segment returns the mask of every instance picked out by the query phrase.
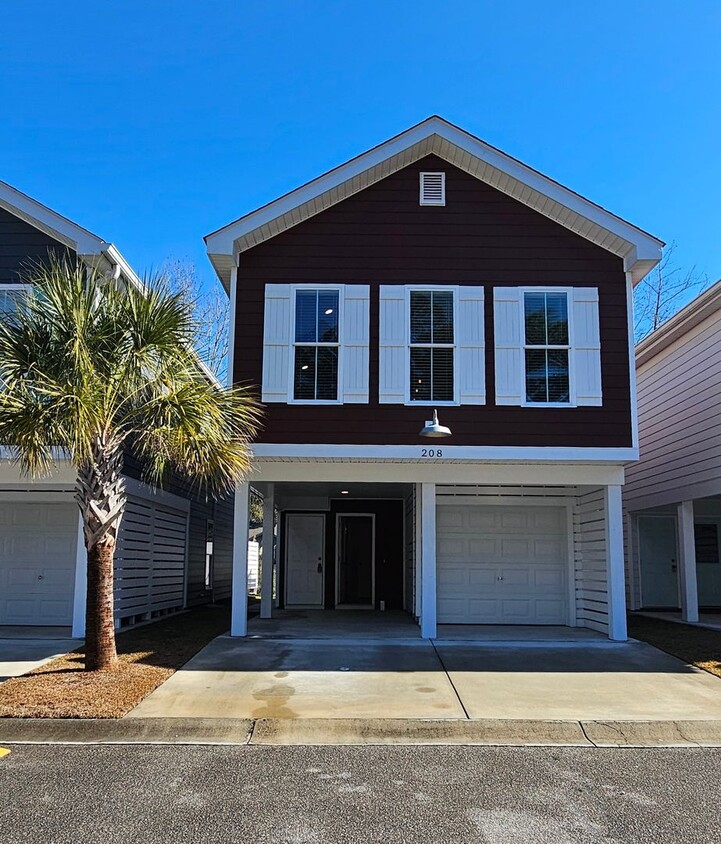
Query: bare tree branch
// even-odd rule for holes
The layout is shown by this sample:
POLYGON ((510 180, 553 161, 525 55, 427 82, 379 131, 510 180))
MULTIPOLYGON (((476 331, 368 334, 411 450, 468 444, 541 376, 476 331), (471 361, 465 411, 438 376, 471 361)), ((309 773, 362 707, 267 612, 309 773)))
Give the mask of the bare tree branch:
POLYGON ((681 309, 692 298, 707 288, 710 283, 708 276, 699 273, 695 266, 688 270, 684 270, 674 263, 674 253, 677 245, 673 242, 664 252, 662 260, 652 272, 644 278, 634 291, 634 335, 636 342, 642 340, 681 309))
POLYGON ((227 368, 229 313, 229 299, 216 281, 212 286, 203 285, 198 276, 197 269, 192 261, 169 259, 163 264, 162 273, 167 279, 172 291, 181 293, 192 304, 193 318, 198 327, 194 345, 202 361, 224 382, 226 378, 227 368))

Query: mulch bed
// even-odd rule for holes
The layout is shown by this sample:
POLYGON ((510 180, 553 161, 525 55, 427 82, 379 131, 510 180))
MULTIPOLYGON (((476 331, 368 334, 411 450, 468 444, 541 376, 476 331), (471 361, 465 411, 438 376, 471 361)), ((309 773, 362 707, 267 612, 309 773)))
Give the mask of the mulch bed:
POLYGON ((721 632, 642 616, 630 615, 628 631, 630 636, 648 643, 688 663, 703 669, 721 678, 721 632))
POLYGON ((215 637, 229 630, 229 610, 224 607, 215 606, 200 608, 117 634, 118 664, 114 670, 103 672, 84 672, 84 653, 82 649, 58 658, 23 676, 10 679, 0 684, 0 717, 53 718, 119 718, 126 714, 215 637))

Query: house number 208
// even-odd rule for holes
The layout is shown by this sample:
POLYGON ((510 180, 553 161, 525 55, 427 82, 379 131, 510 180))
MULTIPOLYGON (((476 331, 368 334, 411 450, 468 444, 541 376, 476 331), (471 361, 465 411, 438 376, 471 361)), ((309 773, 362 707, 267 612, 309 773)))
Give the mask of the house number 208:
POLYGON ((426 458, 442 457, 443 453, 442 449, 422 448, 421 451, 421 457, 426 458))

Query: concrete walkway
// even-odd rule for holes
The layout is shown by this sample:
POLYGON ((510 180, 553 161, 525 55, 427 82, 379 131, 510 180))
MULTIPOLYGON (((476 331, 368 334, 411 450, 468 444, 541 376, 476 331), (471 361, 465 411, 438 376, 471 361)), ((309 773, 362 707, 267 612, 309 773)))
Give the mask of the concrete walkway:
POLYGON ((640 642, 617 644, 602 640, 511 642, 426 641, 418 638, 368 639, 233 638, 221 635, 140 704, 126 718, 276 719, 355 719, 504 720, 699 721, 721 719, 721 680, 640 642))
POLYGON ((73 650, 80 644, 80 640, 68 638, 53 638, 43 639, 21 634, 15 638, 10 637, 10 631, 0 629, 0 681, 27 673, 42 665, 52 659, 73 650))

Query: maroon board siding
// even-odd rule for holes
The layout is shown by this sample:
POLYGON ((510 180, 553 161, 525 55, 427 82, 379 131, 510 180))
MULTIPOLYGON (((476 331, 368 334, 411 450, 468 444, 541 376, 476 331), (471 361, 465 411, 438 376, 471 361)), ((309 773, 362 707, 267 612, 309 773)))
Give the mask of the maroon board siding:
POLYGON ((430 412, 428 407, 378 404, 378 328, 380 284, 463 284, 485 286, 487 405, 441 408, 442 422, 454 430, 448 445, 515 446, 624 447, 632 445, 625 277, 622 260, 442 160, 430 156, 242 254, 238 274, 238 313, 235 337, 234 380, 260 387, 262 370, 263 312, 265 283, 363 283, 371 286, 370 403, 335 406, 267 404, 260 443, 422 444, 418 432, 430 412), (599 288, 604 406, 552 409, 494 406, 492 287, 517 285, 591 286, 599 288), (446 171, 446 207, 419 206, 419 171, 430 169, 446 171))

